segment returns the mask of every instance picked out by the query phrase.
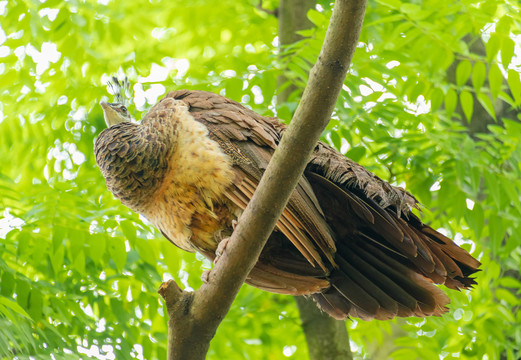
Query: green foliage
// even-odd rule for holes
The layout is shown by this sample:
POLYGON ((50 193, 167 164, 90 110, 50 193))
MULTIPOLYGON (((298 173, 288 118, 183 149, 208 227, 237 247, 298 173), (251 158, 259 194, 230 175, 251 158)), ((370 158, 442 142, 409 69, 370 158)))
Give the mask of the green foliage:
MULTIPOLYGON (((195 88, 221 93, 261 112, 289 120, 299 95, 298 90, 286 104, 276 104, 277 76, 282 73, 301 91, 322 44, 331 10, 328 1, 308 14, 316 29, 301 32, 308 38, 284 50, 282 59, 274 46, 277 20, 255 9, 256 1, 211 1, 174 2, 152 1, 58 1, 34 2, 11 0, 0 2, 0 84, 0 209, 0 358, 25 357, 76 359, 89 349, 121 358, 165 358, 166 323, 163 304, 156 291, 164 277, 173 276, 187 287, 198 288, 200 273, 210 265, 200 257, 182 252, 163 239, 148 223, 124 207, 107 191, 92 154, 93 140, 104 127, 99 101, 107 94, 104 84, 110 74, 119 70, 138 82, 132 111, 140 112, 153 104, 164 89, 195 88)), ((478 284, 472 292, 447 291, 452 300, 450 313, 440 318, 397 320, 393 322, 348 321, 356 358, 369 358, 385 339, 394 359, 463 358, 515 359, 521 357, 517 344, 521 343, 521 200, 521 152, 519 114, 521 87, 518 62, 520 10, 517 5, 494 0, 445 2, 378 0, 369 5, 359 48, 324 139, 386 180, 405 186, 425 205, 424 220, 455 238, 482 261, 484 271, 477 275, 478 284), (493 117, 486 133, 469 134, 466 127, 486 115, 493 117), (484 52, 475 52, 472 44, 484 40, 484 52)), ((307 349, 292 298, 268 294, 245 286, 212 342, 209 359, 260 359, 305 358, 307 349)), ((276 8, 275 2, 265 2, 264 8, 276 8)))

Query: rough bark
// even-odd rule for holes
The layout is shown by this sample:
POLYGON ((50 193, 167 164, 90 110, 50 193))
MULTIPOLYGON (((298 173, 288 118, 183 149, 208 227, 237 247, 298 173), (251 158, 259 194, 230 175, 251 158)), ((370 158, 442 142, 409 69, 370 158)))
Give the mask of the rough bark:
POLYGON ((291 124, 282 139, 252 199, 243 213, 223 255, 208 276, 208 280, 196 292, 183 292, 173 280, 162 285, 159 291, 165 300, 169 317, 169 332, 168 359, 204 359, 217 328, 229 310, 232 303, 247 275, 253 267, 289 198, 304 170, 310 155, 323 130, 328 123, 358 41, 366 5, 366 1, 348 0, 337 0, 321 52, 310 74, 309 81, 291 124))
MULTIPOLYGON (((338 321, 332 318, 318 308, 311 298, 299 297, 295 297, 298 306, 303 329, 308 347, 309 357, 311 360, 344 359, 352 359, 352 355, 350 349, 348 332, 344 321, 338 321)), ((312 24, 307 17, 307 12, 315 6, 316 0, 280 0, 278 12, 279 28, 279 44, 282 47, 292 44, 303 38, 296 31, 312 28, 312 24)), ((290 94, 298 88, 292 85, 285 88, 277 94, 277 98, 280 103, 286 102, 290 94)), ((278 79, 279 88, 288 80, 285 76, 281 75, 278 79)))
POLYGON ((310 360, 352 360, 353 358, 350 348, 348 335, 345 322, 334 319, 319 310, 312 300, 304 297, 295 297, 299 309, 302 326, 307 342, 310 360))

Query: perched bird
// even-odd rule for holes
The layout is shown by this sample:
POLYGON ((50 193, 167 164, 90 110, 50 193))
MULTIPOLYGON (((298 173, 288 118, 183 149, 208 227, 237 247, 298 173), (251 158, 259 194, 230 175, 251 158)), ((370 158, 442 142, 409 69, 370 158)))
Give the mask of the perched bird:
MULTIPOLYGON (((410 210, 418 205, 416 199, 402 188, 392 186, 320 141, 256 265, 247 278, 247 283, 270 292, 294 295, 310 295, 323 310, 336 319, 353 316, 365 319, 389 319, 395 317, 439 315, 447 311, 448 296, 433 283, 443 284, 452 289, 468 288, 476 282, 469 276, 476 272, 480 263, 451 240, 423 223, 410 210)), ((101 132, 95 143, 96 161, 106 181, 108 189, 128 207, 146 217, 167 239, 180 248, 192 252, 198 251, 211 260, 215 259, 219 243, 231 236, 234 223, 248 204, 286 128, 278 119, 264 117, 227 98, 209 92, 180 90, 170 92, 151 109, 140 123, 135 122, 121 103, 101 103, 108 128, 101 132)))

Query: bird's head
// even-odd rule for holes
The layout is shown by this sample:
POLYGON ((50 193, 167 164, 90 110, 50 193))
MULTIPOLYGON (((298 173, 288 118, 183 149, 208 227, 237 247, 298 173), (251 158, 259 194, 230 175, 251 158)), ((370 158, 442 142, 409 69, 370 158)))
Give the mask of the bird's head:
POLYGON ((95 141, 95 151, 96 161, 105 179, 107 188, 128 207, 137 212, 143 212, 145 204, 153 195, 168 167, 168 147, 161 135, 148 126, 138 123, 123 120, 103 130, 95 141))
POLYGON ((108 127, 101 132, 95 142, 95 151, 96 161, 106 181, 107 188, 128 207, 135 211, 142 213, 158 188, 168 168, 168 160, 170 155, 174 150, 177 136, 176 127, 176 112, 181 110, 169 109, 167 104, 174 100, 166 99, 158 106, 153 107, 140 123, 135 122, 121 103, 101 103, 108 127))
POLYGON ((128 111, 125 105, 118 103, 108 103, 104 101, 101 101, 100 104, 103 110, 105 121, 108 127, 123 122, 131 122, 134 120, 128 111))

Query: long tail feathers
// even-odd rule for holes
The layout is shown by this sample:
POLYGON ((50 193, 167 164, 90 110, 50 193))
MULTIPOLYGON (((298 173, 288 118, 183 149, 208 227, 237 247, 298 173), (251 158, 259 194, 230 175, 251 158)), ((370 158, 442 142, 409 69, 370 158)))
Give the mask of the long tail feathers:
POLYGON ((382 320, 396 317, 440 315, 447 311, 446 305, 450 301, 445 293, 422 275, 416 273, 372 244, 365 243, 360 243, 349 247, 340 247, 336 258, 339 268, 331 274, 331 287, 327 292, 311 295, 321 308, 335 318, 344 319, 348 316, 355 316, 367 320, 375 318, 382 320))

